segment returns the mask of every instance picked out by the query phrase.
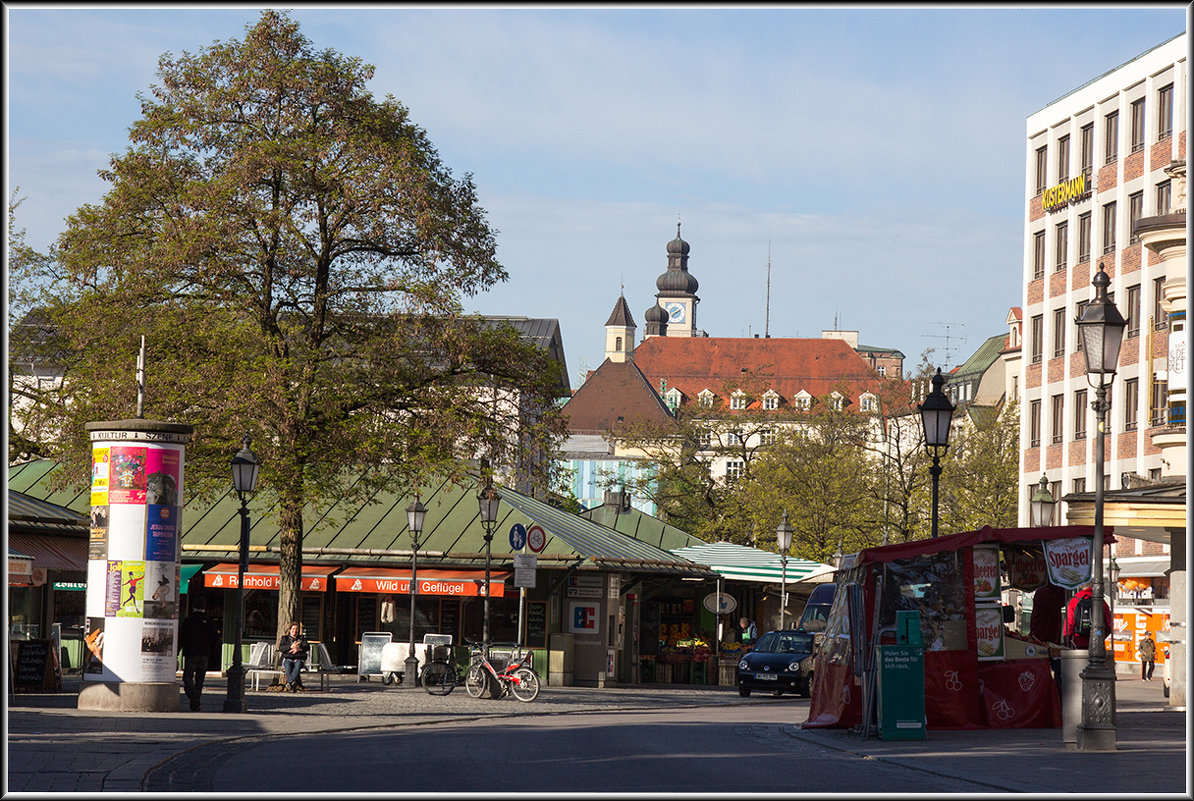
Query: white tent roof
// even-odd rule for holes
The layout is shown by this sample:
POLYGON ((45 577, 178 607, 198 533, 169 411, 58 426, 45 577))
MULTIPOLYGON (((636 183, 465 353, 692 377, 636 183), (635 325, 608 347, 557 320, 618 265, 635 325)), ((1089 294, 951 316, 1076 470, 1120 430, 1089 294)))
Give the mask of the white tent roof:
MULTIPOLYGON (((726 542, 718 542, 691 546, 671 550, 675 554, 696 563, 707 565, 727 579, 779 584, 784 574, 780 554, 726 542)), ((786 581, 790 583, 825 576, 835 570, 832 566, 808 560, 788 558, 786 568, 786 581)))

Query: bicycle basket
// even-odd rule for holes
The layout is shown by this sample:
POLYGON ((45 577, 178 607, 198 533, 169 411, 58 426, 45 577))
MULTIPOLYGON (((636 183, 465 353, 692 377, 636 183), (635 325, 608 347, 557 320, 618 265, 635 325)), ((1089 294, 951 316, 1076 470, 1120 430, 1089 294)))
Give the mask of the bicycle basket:
POLYGON ((449 661, 451 657, 452 649, 450 645, 434 645, 429 647, 432 661, 449 661))

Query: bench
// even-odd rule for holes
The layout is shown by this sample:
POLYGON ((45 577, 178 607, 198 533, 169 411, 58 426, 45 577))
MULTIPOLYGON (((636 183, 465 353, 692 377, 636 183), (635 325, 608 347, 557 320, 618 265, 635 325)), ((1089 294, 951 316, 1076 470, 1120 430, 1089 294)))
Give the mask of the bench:
POLYGON ((347 665, 338 665, 334 664, 323 642, 310 643, 313 647, 311 656, 313 657, 310 666, 304 666, 303 672, 316 672, 319 676, 321 690, 326 690, 330 688, 330 676, 352 671, 355 666, 347 665))
POLYGON ((274 652, 274 647, 271 643, 261 642, 251 644, 249 661, 245 666, 246 679, 252 676, 254 692, 259 690, 259 683, 262 676, 277 677, 285 675, 274 652))

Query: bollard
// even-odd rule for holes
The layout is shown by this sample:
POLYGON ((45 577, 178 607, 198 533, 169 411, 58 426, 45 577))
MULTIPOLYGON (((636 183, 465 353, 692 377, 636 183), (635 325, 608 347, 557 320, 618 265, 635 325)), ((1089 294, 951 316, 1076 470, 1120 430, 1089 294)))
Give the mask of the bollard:
POLYGON ((1082 684, 1081 673, 1088 663, 1088 652, 1084 650, 1065 649, 1060 651, 1061 663, 1061 703, 1063 743, 1067 749, 1077 749, 1077 730, 1082 720, 1082 684))

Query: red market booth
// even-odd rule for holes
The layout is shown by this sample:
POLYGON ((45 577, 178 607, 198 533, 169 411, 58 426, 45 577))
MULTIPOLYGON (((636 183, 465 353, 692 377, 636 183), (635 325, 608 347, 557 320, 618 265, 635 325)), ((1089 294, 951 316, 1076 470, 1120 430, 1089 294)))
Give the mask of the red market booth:
MULTIPOLYGON (((1093 526, 1057 526, 1033 528, 984 529, 923 540, 867 549, 846 558, 837 576, 837 591, 814 667, 815 681, 806 728, 851 728, 874 716, 877 645, 896 645, 896 612, 919 611, 923 644, 925 718, 929 729, 1032 728, 1061 726, 1060 696, 1050 668, 1050 645, 1005 626, 1010 617, 1001 602, 1001 590, 1009 586, 1031 592, 1052 582, 1071 588, 1090 579, 1093 526)), ((1105 528, 1104 544, 1115 541, 1109 528, 1105 528)))

